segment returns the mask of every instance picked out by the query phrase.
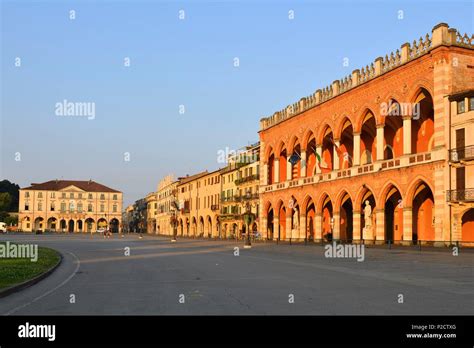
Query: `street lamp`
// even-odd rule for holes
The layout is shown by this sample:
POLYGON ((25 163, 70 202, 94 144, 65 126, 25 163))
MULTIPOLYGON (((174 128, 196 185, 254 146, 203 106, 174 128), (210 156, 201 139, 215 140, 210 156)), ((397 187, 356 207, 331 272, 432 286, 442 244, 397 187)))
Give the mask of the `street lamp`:
POLYGON ((242 214, 243 220, 246 226, 246 232, 247 234, 244 246, 244 248, 251 248, 251 244, 250 227, 253 223, 255 220, 255 214, 251 212, 252 203, 250 201, 251 196, 249 191, 248 190, 245 196, 247 202, 244 203, 245 208, 245 212, 242 214))
POLYGON ((176 242, 177 234, 177 214, 179 210, 179 206, 176 197, 176 190, 173 190, 172 194, 171 209, 172 215, 171 219, 172 219, 173 232, 173 236, 171 242, 176 242))

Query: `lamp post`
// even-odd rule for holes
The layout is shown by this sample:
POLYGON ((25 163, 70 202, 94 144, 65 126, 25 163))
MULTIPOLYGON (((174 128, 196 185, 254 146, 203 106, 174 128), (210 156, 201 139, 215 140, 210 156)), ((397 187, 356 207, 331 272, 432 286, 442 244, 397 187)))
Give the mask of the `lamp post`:
POLYGON ((172 194, 171 209, 172 215, 171 219, 172 219, 173 232, 173 236, 171 242, 176 242, 177 234, 177 214, 179 210, 179 204, 178 204, 176 196, 177 190, 173 190, 172 194))
POLYGON ((252 203, 250 201, 251 196, 249 191, 248 190, 244 197, 248 201, 242 204, 245 206, 245 212, 242 214, 243 220, 246 226, 246 233, 247 233, 245 242, 244 247, 245 248, 251 248, 251 244, 250 227, 253 223, 255 220, 255 214, 251 212, 252 203))

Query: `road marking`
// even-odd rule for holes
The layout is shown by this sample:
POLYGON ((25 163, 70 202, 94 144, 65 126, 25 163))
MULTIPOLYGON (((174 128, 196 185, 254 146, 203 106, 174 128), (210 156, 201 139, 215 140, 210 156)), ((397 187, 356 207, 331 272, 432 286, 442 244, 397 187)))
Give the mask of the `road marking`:
POLYGON ((12 314, 28 306, 49 295, 63 286, 67 283, 75 276, 79 269, 81 263, 79 259, 74 253, 70 252, 67 252, 70 254, 74 257, 77 262, 76 268, 75 269, 73 273, 66 279, 61 283, 52 289, 51 289, 43 294, 26 303, 11 310, 5 314, 7 316, 12 314))

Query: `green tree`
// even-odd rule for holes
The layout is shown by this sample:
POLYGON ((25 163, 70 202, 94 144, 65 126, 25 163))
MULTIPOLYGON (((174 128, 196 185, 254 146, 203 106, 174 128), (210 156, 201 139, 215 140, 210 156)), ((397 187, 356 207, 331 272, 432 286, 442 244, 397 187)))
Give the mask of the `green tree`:
POLYGON ((12 198, 9 192, 1 192, 0 195, 0 211, 4 212, 8 212, 12 202, 12 198))
POLYGON ((4 221, 8 226, 13 225, 18 225, 18 216, 14 216, 11 215, 7 216, 4 220, 4 221))
MULTIPOLYGON (((4 180, 0 181, 0 193, 9 193, 11 198, 10 204, 6 207, 4 211, 16 212, 18 211, 19 199, 19 189, 20 189, 19 185, 13 183, 8 180, 4 180)), ((2 211, 3 207, 1 210, 0 211, 2 211)))

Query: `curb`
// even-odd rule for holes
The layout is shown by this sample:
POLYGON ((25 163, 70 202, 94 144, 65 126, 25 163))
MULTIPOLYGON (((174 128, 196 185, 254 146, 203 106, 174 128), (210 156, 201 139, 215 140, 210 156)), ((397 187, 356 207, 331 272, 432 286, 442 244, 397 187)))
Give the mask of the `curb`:
POLYGON ((34 278, 31 279, 19 284, 17 284, 2 290, 0 290, 0 298, 2 298, 14 293, 18 292, 35 284, 47 277, 55 271, 63 261, 63 255, 59 251, 55 250, 59 255, 60 257, 59 261, 49 269, 34 278))

